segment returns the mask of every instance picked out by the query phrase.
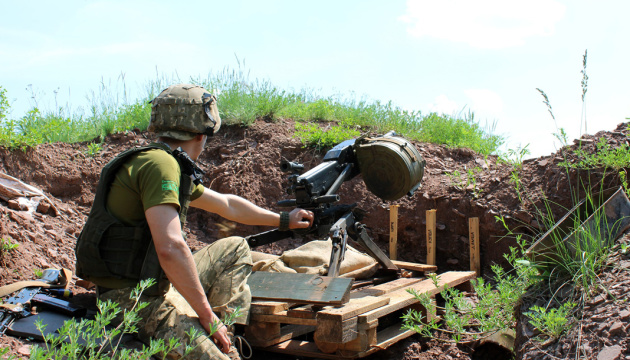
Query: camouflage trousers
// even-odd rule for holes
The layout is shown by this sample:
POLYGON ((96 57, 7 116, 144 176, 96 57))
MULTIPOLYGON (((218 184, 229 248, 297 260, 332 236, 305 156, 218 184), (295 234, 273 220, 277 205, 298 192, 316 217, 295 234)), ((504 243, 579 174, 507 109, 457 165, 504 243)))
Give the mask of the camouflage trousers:
MULTIPOLYGON (((252 267, 252 261, 249 246, 242 237, 230 237, 214 242, 193 254, 201 283, 207 295, 210 304, 219 317, 224 318, 225 313, 240 307, 242 314, 237 320, 237 324, 246 324, 248 319, 251 297, 250 289, 246 282, 252 267)), ((186 358, 191 359, 230 359, 219 350, 209 336, 202 335, 191 343, 185 332, 192 328, 199 330, 201 334, 206 334, 195 312, 171 284, 165 296, 154 297, 142 296, 140 301, 149 302, 148 306, 139 312, 140 322, 137 326, 139 339, 147 343, 152 339, 162 339, 166 342, 172 338, 196 347, 186 358)), ((134 303, 129 297, 132 288, 109 290, 100 296, 100 301, 111 300, 119 304, 122 309, 130 309, 134 303)), ((168 358, 175 359, 181 358, 184 350, 183 345, 169 354, 168 358)))

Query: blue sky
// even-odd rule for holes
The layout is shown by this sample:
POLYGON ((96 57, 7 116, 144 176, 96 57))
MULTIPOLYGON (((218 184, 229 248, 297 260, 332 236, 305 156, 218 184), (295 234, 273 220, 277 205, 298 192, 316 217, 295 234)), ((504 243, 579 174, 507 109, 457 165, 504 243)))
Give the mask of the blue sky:
POLYGON ((101 82, 120 87, 123 79, 128 95, 143 94, 146 83, 160 76, 185 81, 238 66, 237 56, 253 78, 268 79, 276 86, 287 89, 314 88, 324 95, 339 94, 391 102, 405 109, 452 114, 471 111, 482 124, 496 124, 496 132, 506 136, 510 149, 528 144, 533 156, 548 155, 558 146, 552 134, 563 127, 571 140, 580 136, 580 130, 592 134, 600 130, 612 130, 630 116, 630 18, 630 1, 543 0, 515 1, 502 0, 316 1, 158 1, 95 1, 83 0, 56 2, 34 0, 27 2, 5 2, 0 18, 0 85, 7 90, 12 107, 11 117, 20 117, 33 105, 32 92, 40 108, 51 109, 68 103, 77 110, 89 106, 85 96, 99 89, 101 82), (588 48, 588 89, 584 110, 581 102, 582 56, 588 48), (546 91, 557 119, 554 123, 536 88, 546 91))

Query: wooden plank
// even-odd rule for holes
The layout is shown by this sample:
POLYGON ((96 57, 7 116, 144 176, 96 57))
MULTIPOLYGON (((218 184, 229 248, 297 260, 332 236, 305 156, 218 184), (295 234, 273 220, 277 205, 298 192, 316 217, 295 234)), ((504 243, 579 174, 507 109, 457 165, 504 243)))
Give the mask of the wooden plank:
POLYGON ((407 289, 414 289, 419 293, 426 293, 432 296, 442 291, 446 285, 453 287, 466 282, 476 277, 475 272, 457 272, 453 271, 444 273, 438 276, 438 287, 436 288, 432 280, 427 279, 403 289, 392 292, 386 295, 391 299, 389 304, 365 313, 358 315, 359 323, 367 323, 388 314, 419 302, 413 295, 408 292, 407 289))
POLYGON ((251 315, 251 320, 260 322, 288 324, 317 326, 317 319, 300 318, 296 318, 287 316, 287 311, 274 314, 270 315, 254 314, 251 315))
POLYGON ((397 247, 398 213, 398 209, 399 205, 390 205, 390 230, 389 253, 389 257, 392 261, 397 259, 397 247))
POLYGON ((338 321, 331 321, 328 319, 320 320, 318 315, 316 330, 314 334, 315 340, 328 343, 335 343, 339 344, 348 342, 354 340, 357 336, 357 322, 358 318, 356 316, 340 322, 338 321))
POLYGON ((345 344, 338 347, 344 352, 342 355, 331 353, 329 354, 321 352, 318 348, 316 343, 307 341, 290 340, 267 347, 265 350, 280 353, 288 354, 299 357, 307 357, 321 359, 352 359, 361 358, 372 354, 416 333, 410 330, 401 330, 399 325, 395 325, 376 333, 376 344, 370 344, 368 351, 359 352, 355 352, 349 349, 343 348, 345 344))
POLYGON ((350 300, 350 302, 344 306, 339 308, 329 308, 322 310, 317 313, 317 328, 315 334, 317 341, 323 343, 335 343, 339 344, 348 342, 356 339, 359 331, 357 325, 357 315, 379 308, 389 303, 389 298, 385 297, 374 297, 370 296, 350 300))
POLYGON ((371 310, 375 309, 388 304, 390 299, 387 297, 381 297, 367 296, 362 298, 351 299, 348 303, 341 307, 335 308, 325 308, 317 313, 317 319, 322 320, 343 321, 350 318, 371 310))
POLYGON ((481 267, 480 262, 480 254, 479 231, 479 218, 475 217, 469 219, 469 234, 470 256, 470 267, 471 271, 475 271, 478 277, 480 274, 481 267))
POLYGON ((364 352, 356 354, 356 357, 364 357, 368 355, 372 354, 377 351, 385 349, 397 342, 410 336, 411 336, 417 332, 410 330, 405 330, 401 329, 401 325, 399 324, 387 328, 377 333, 377 344, 370 349, 364 352))
POLYGON ((366 296, 378 296, 386 294, 414 284, 424 280, 420 278, 401 278, 366 289, 360 290, 351 294, 351 298, 356 298, 366 296))
POLYGON ((252 301, 250 311, 251 314, 273 314, 289 310, 289 304, 285 302, 260 301, 259 301, 252 301))
POLYGON ((436 265, 436 241, 435 237, 436 231, 436 209, 426 211, 426 230, 427 252, 427 264, 432 265, 436 265))
POLYGON ((377 348, 384 349, 399 341, 416 333, 415 331, 411 330, 407 330, 401 329, 401 325, 398 324, 381 331, 377 334, 377 348))
POLYGON ((266 344, 274 341, 272 340, 278 338, 282 335, 280 324, 276 323, 263 323, 254 321, 250 321, 249 325, 245 329, 245 337, 252 345, 257 346, 265 346, 260 344, 266 344))
MULTIPOLYGON (((266 337, 262 336, 254 337, 246 331, 251 325, 246 328, 245 338, 254 346, 266 348, 273 345, 281 343, 299 336, 301 336, 314 331, 315 327, 311 326, 295 325, 288 325, 280 328, 280 332, 272 334, 275 336, 268 336, 266 337)), ((274 325, 280 325, 278 324, 271 324, 274 325)))
POLYGON ((317 312, 315 311, 311 305, 306 305, 295 308, 294 308, 287 310, 287 316, 294 317, 294 318, 311 319, 315 319, 316 317, 317 312))
POLYGON ((424 272, 434 272, 437 270, 437 266, 435 265, 421 264, 408 262, 398 261, 392 261, 396 266, 403 269, 424 272))
POLYGON ((340 356, 333 354, 327 354, 323 353, 319 350, 314 342, 293 340, 289 340, 266 348, 264 350, 269 351, 293 355, 299 357, 307 357, 321 359, 340 359, 340 356))
POLYGON ((263 272, 254 272, 249 276, 248 281, 253 299, 266 300, 285 301, 295 303, 306 303, 326 305, 339 305, 348 302, 352 283, 352 279, 328 277, 308 274, 279 273, 263 272))
POLYGON ((377 344, 377 332, 378 320, 373 321, 373 322, 365 324, 358 324, 358 337, 354 340, 344 344, 340 344, 338 348, 340 350, 350 351, 354 351, 358 353, 366 351, 370 349, 377 344))

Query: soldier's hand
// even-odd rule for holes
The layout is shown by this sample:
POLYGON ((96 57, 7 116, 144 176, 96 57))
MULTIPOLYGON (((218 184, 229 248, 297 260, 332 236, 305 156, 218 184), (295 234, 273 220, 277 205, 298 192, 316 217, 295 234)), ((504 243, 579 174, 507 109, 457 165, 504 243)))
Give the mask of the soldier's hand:
POLYGON ((290 212, 289 217, 289 228, 292 229, 307 228, 311 226, 313 222, 314 218, 313 212, 303 209, 299 208, 295 208, 290 212))
MULTIPOLYGON (((213 319, 212 321, 219 324, 219 327, 215 333, 211 336, 218 349, 224 353, 228 353, 230 349, 231 344, 228 335, 227 326, 224 325, 217 316, 213 314, 213 319)), ((209 333, 211 332, 211 322, 201 322, 205 330, 209 333)))

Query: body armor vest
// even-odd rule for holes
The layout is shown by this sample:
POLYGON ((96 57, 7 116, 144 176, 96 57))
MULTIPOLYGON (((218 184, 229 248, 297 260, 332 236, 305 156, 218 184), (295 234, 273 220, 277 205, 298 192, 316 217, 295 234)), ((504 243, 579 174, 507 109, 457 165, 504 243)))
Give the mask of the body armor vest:
MULTIPOLYGON (((153 296, 163 294, 168 286, 168 282, 160 265, 149 228, 146 222, 138 226, 129 226, 122 223, 108 212, 106 208, 107 195, 117 172, 120 168, 130 157, 139 152, 154 149, 160 149, 174 155, 168 146, 159 144, 152 144, 147 146, 130 149, 118 155, 103 168, 91 211, 77 242, 75 253, 77 261, 76 268, 78 276, 90 281, 100 278, 109 278, 131 280, 138 282, 142 280, 152 278, 156 280, 157 284, 146 290, 144 294, 153 296)), ((179 215, 180 222, 183 228, 193 188, 191 178, 183 173, 181 161, 176 157, 180 166, 181 176, 180 180, 179 195, 180 206, 179 215)))

